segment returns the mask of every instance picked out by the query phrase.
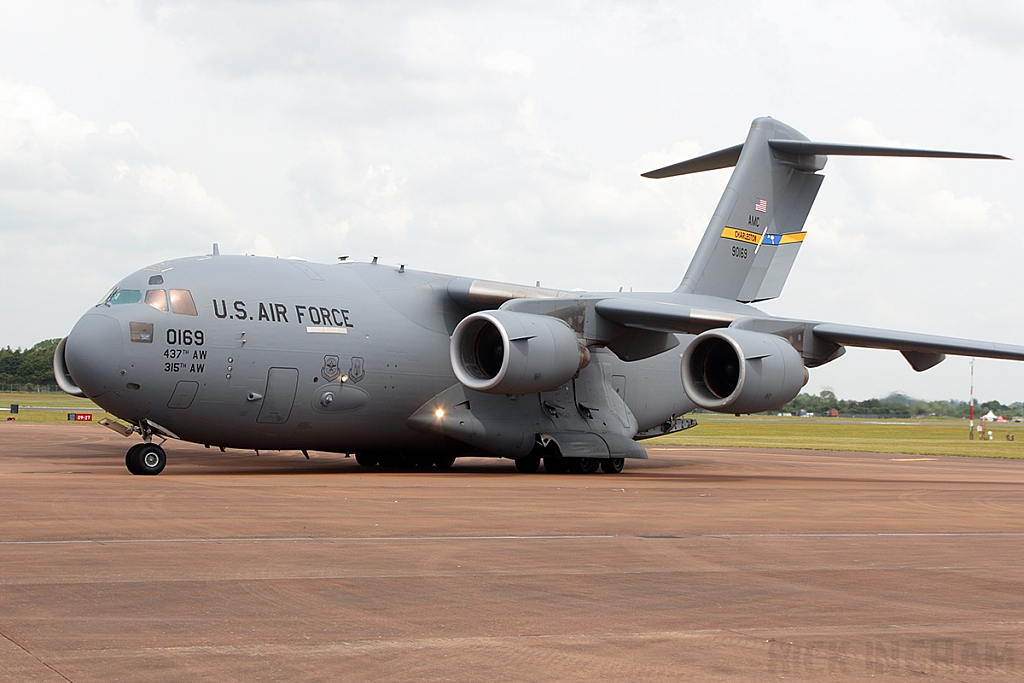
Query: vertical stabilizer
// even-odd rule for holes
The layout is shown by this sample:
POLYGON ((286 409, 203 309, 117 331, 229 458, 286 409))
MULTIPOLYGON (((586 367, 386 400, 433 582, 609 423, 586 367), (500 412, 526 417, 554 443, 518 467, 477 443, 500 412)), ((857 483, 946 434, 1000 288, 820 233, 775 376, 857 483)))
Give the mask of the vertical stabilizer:
POLYGON ((805 236, 803 227, 823 179, 817 172, 823 169, 828 155, 950 158, 963 159, 1006 159, 1003 155, 814 142, 785 124, 767 117, 754 119, 745 143, 645 173, 644 177, 661 178, 735 166, 732 176, 705 233, 677 291, 721 297, 748 303, 779 297, 805 236))
POLYGON ((752 302, 779 297, 804 238, 803 225, 823 179, 814 172, 824 167, 824 156, 779 153, 769 146, 768 140, 808 140, 796 130, 772 118, 759 118, 754 121, 735 163, 735 169, 708 227, 677 291, 717 296, 745 302, 752 302))

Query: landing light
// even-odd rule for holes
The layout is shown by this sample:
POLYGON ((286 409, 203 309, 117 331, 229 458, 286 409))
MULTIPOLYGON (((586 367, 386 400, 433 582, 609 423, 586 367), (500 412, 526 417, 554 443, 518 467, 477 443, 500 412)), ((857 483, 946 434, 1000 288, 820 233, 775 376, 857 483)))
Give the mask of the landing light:
POLYGON ((435 416, 440 419, 444 417, 445 413, 445 412, 442 408, 438 408, 435 412, 435 416))

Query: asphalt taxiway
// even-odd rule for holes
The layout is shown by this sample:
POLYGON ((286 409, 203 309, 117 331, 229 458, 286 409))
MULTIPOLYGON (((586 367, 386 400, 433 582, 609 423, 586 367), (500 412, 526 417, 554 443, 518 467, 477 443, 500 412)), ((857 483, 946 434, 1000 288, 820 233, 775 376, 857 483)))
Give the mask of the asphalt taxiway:
POLYGON ((438 681, 921 680, 1020 680, 1024 673, 1024 462, 823 452, 652 448, 649 461, 628 461, 622 474, 518 474, 510 461, 462 459, 450 470, 368 471, 342 455, 220 452, 169 442, 167 469, 157 477, 131 476, 122 463, 130 441, 97 426, 7 423, 0 424, 0 681, 438 681))

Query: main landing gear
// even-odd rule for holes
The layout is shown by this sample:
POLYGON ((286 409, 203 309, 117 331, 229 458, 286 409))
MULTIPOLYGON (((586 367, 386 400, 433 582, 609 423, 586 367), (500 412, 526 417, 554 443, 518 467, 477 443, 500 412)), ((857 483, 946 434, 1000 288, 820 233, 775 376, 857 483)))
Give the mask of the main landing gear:
POLYGON ((166 453, 159 445, 148 443, 142 443, 131 446, 126 455, 126 467, 133 475, 157 475, 163 470, 166 464, 166 453))
MULTIPOLYGON (((558 474, 568 472, 576 474, 588 474, 595 473, 600 469, 607 474, 619 474, 624 468, 624 458, 610 458, 606 459, 588 458, 568 458, 555 455, 550 455, 543 458, 545 472, 558 474)), ((516 461, 517 468, 521 472, 536 472, 541 458, 534 456, 530 456, 516 461), (533 469, 523 469, 522 464, 533 467, 533 469), (536 460, 536 466, 532 463, 536 460)))
POLYGON ((521 473, 534 473, 538 471, 541 461, 541 456, 534 454, 533 454, 514 460, 517 470, 521 473))
POLYGON ((600 461, 600 466, 603 472, 609 474, 618 474, 623 470, 624 464, 624 458, 608 458, 600 461))
POLYGON ((394 451, 364 451, 356 453, 356 460, 359 465, 366 467, 380 466, 386 468, 435 467, 441 470, 450 469, 455 462, 456 456, 446 452, 416 452, 394 451))
MULTIPOLYGON (((558 473, 591 474, 600 470, 609 474, 617 474, 623 471, 624 458, 567 458, 551 452, 536 451, 514 461, 517 470, 521 473, 537 473, 543 461, 544 470, 549 473, 558 473)), ((356 462, 363 467, 378 466, 388 468, 435 467, 442 470, 450 468, 455 460, 455 456, 447 453, 410 453, 398 451, 365 451, 356 453, 356 462)))

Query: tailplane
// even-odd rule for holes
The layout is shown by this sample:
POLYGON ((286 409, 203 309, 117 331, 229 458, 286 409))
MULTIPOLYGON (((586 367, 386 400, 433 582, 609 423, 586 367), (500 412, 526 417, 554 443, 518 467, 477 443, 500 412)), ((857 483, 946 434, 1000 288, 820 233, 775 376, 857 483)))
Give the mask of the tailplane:
POLYGON ((722 297, 747 303, 776 298, 781 292, 805 237, 804 224, 824 177, 817 172, 823 169, 829 155, 886 156, 992 159, 1007 159, 999 155, 894 148, 814 142, 784 123, 767 117, 754 119, 745 143, 642 174, 650 178, 662 178, 735 166, 734 171, 705 233, 677 291, 722 297))

